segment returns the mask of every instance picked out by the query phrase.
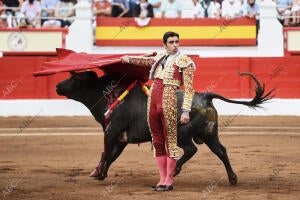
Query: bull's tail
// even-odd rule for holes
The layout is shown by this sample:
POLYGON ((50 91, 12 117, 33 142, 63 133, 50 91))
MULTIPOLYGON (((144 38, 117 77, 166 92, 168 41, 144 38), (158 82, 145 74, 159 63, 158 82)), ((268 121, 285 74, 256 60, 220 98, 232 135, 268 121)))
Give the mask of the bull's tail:
POLYGON ((249 76, 255 81, 256 85, 255 90, 255 94, 254 98, 250 101, 240 101, 228 99, 218 94, 212 93, 205 93, 205 97, 210 100, 214 99, 215 98, 222 100, 226 102, 245 105, 251 108, 259 108, 261 104, 265 103, 264 102, 268 101, 274 97, 273 93, 275 89, 275 88, 265 94, 265 87, 264 83, 262 86, 261 84, 258 80, 252 73, 248 72, 240 73, 239 71, 239 75, 243 76, 245 75, 249 76))

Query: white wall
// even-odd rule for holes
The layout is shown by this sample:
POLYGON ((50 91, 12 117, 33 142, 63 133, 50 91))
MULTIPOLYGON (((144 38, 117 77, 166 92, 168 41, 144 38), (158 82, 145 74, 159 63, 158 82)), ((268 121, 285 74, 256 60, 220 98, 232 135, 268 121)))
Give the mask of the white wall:
MULTIPOLYGON (((88 109, 80 103, 72 100, 0 100, 0 115, 3 116, 63 116, 87 116, 91 115, 88 109)), ((219 100, 214 100, 214 104, 220 116, 221 115, 256 115, 260 116, 277 115, 291 115, 300 116, 300 99, 273 99, 272 101, 263 105, 264 109, 259 109, 255 110, 251 109, 246 106, 242 106, 240 105, 227 103, 219 100)))
POLYGON ((92 18, 93 16, 90 2, 87 0, 79 0, 75 7, 76 11, 76 18, 69 28, 69 33, 66 37, 66 48, 69 49, 73 50, 77 52, 83 52, 90 53, 92 52, 93 42, 93 35, 92 18))

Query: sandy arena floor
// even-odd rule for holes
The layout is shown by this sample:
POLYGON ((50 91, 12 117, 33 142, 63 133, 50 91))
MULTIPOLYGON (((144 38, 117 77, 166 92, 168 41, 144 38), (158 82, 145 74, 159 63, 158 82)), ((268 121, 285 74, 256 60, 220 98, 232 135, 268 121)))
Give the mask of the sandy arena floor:
POLYGON ((231 121, 220 134, 221 141, 226 148, 233 168, 239 179, 238 186, 230 186, 227 179, 225 168, 219 159, 204 145, 198 146, 198 152, 183 168, 181 174, 175 178, 174 191, 161 193, 150 191, 150 186, 156 183, 158 179, 158 174, 155 161, 149 143, 138 145, 128 145, 120 157, 111 167, 107 178, 103 181, 94 180, 88 177, 89 173, 98 163, 103 147, 103 134, 97 123, 90 117, 38 117, 34 118, 26 117, 16 117, 0 118, 0 199, 28 199, 32 200, 65 199, 75 200, 84 199, 120 199, 124 200, 135 199, 186 199, 190 200, 199 199, 254 200, 258 199, 279 200, 299 200, 300 193, 300 117, 246 117, 238 116, 230 120, 230 116, 222 116, 219 123, 231 121))

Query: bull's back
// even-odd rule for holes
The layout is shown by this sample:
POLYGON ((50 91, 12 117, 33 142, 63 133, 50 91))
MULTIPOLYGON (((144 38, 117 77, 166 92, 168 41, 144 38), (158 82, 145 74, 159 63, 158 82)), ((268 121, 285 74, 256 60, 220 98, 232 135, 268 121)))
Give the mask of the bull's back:
MULTIPOLYGON (((192 108, 194 107, 198 107, 205 108, 213 106, 211 100, 206 98, 205 95, 205 93, 201 93, 195 92, 192 103, 192 108)), ((183 101, 183 97, 184 91, 182 90, 178 90, 177 93, 177 105, 178 109, 180 109, 182 105, 183 101)))

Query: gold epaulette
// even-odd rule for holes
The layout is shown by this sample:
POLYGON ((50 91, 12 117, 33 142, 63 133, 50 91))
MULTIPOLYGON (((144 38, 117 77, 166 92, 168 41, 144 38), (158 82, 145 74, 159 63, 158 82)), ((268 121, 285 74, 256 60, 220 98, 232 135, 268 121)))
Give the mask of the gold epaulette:
POLYGON ((191 64, 192 64, 194 69, 195 69, 195 65, 193 61, 189 56, 182 54, 178 56, 175 62, 177 66, 181 68, 185 68, 191 64))

